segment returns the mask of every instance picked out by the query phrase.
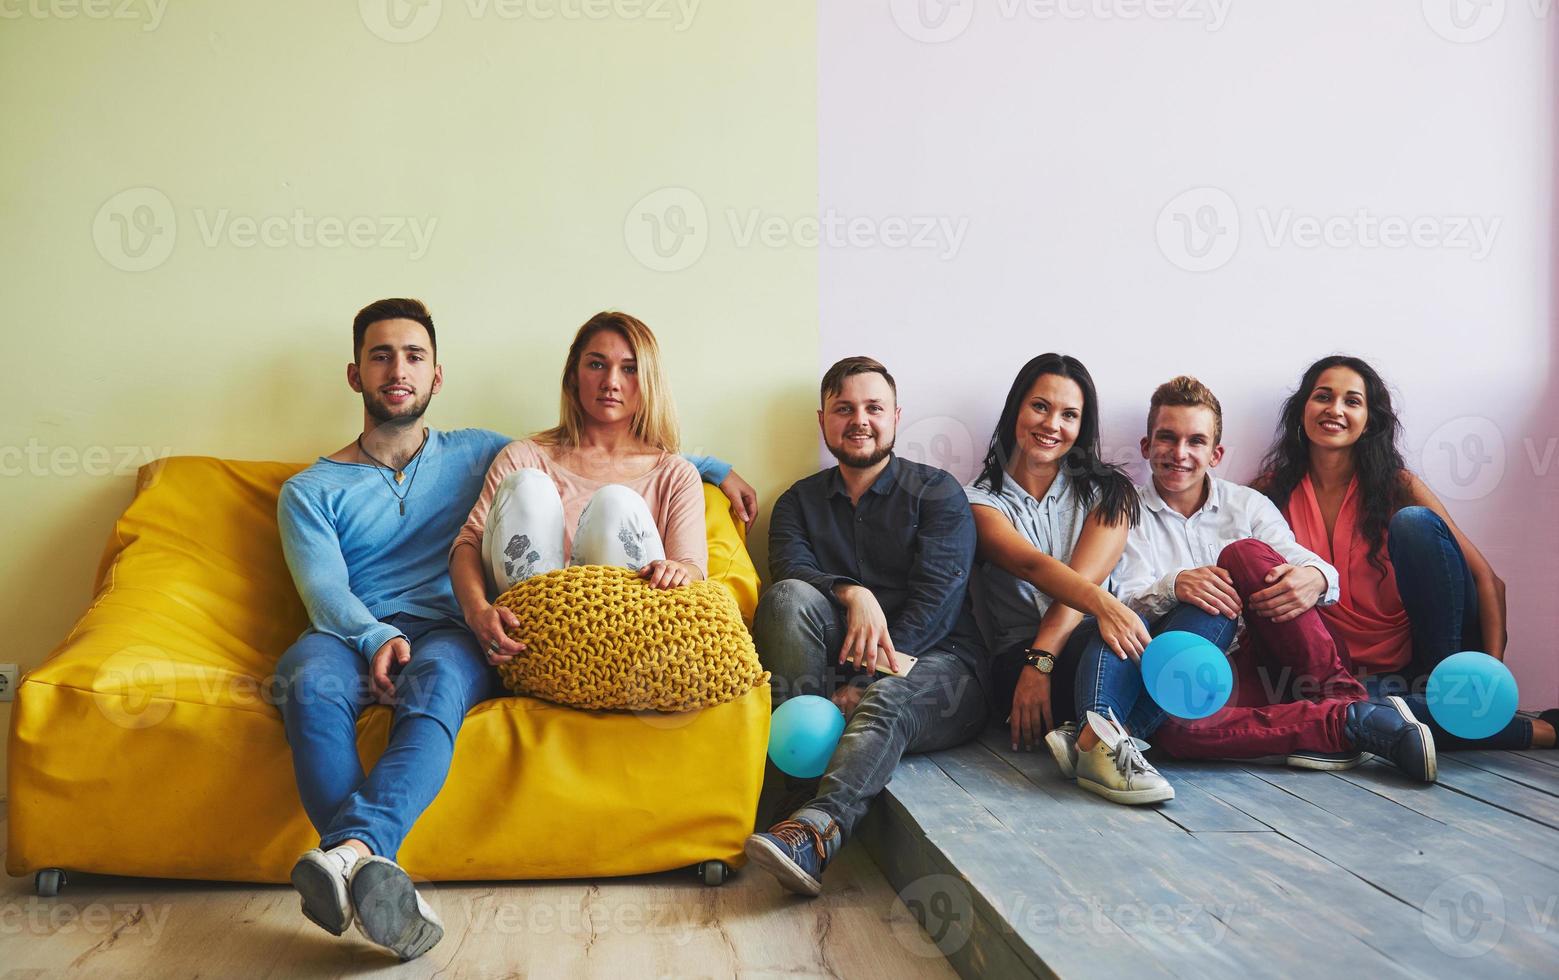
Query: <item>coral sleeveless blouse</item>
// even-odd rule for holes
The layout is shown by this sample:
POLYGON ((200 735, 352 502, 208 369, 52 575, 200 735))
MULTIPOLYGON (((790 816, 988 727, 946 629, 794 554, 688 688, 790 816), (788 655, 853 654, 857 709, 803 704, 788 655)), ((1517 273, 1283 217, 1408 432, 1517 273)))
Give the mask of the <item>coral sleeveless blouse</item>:
POLYGON ((1391 673, 1408 665, 1412 654, 1411 627, 1399 594, 1393 569, 1383 543, 1380 557, 1384 572, 1369 562, 1369 547, 1359 530, 1358 480, 1350 481, 1337 517, 1332 540, 1327 539, 1325 522, 1308 474, 1295 488, 1283 510, 1299 544, 1325 559, 1336 568, 1339 576, 1339 600, 1334 605, 1317 607, 1337 635, 1345 641, 1354 666, 1375 673, 1391 673))

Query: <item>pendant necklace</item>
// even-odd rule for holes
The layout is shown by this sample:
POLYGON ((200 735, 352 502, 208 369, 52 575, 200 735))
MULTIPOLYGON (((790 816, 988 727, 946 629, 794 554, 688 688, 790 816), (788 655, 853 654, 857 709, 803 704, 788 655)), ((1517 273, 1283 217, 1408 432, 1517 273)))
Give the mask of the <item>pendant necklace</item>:
POLYGON ((397 493, 396 486, 407 481, 406 469, 397 470, 384 463, 371 454, 363 447, 361 434, 357 440, 357 447, 361 453, 375 464, 375 471, 385 483, 398 502, 400 516, 405 517, 405 502, 411 491, 417 474, 420 470, 421 453, 428 439, 428 431, 425 427, 422 441, 409 463, 415 460, 415 466, 411 468, 410 482, 406 484, 405 493, 397 493), (383 473, 384 469, 394 473, 394 483, 383 473))

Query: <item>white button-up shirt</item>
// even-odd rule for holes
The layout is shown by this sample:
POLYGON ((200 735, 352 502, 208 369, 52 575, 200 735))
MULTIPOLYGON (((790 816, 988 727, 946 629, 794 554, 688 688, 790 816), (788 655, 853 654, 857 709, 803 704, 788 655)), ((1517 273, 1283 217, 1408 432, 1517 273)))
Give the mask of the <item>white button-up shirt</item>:
POLYGON ((1137 488, 1142 507, 1139 524, 1129 532, 1124 554, 1111 579, 1116 596, 1151 621, 1165 614, 1176 604, 1175 581, 1180 571, 1216 564, 1223 548, 1236 541, 1251 537, 1269 544, 1289 565, 1317 567, 1326 579, 1326 590, 1318 604, 1334 604, 1338 597, 1338 574, 1331 565, 1298 544, 1284 516, 1267 497, 1253 489, 1206 475, 1210 485, 1207 500, 1200 509, 1187 518, 1164 502, 1151 481, 1137 488))

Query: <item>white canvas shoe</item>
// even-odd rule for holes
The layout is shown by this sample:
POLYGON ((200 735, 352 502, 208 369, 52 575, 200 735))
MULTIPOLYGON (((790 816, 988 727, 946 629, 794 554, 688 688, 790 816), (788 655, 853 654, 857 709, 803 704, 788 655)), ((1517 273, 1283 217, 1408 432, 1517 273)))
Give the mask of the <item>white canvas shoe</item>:
POLYGON ((1072 722, 1068 722, 1046 734, 1045 742, 1055 761, 1062 776, 1067 779, 1075 779, 1078 751, 1076 746, 1077 726, 1072 722))
POLYGON ((441 940, 444 930, 438 917, 417 892, 409 875, 394 862, 376 855, 361 858, 352 870, 349 885, 358 930, 368 940, 392 952, 404 961, 413 959, 428 951, 441 940))
POLYGON ((305 917, 333 935, 342 936, 353 922, 354 915, 348 888, 349 873, 360 856, 356 850, 343 845, 327 851, 316 848, 305 852, 294 865, 289 878, 301 898, 301 909, 305 917))
POLYGON ((1099 740, 1091 750, 1077 753, 1076 776, 1079 786, 1114 802, 1133 805, 1166 801, 1174 798, 1174 787, 1142 756, 1142 743, 1128 735, 1115 719, 1112 711, 1108 718, 1089 710, 1085 719, 1099 740))
MULTIPOLYGON (((1075 722, 1066 722, 1046 735, 1045 741, 1062 776, 1070 780, 1075 779, 1078 755, 1077 742, 1077 726, 1075 722)), ((1133 742, 1139 750, 1146 751, 1150 744, 1134 737, 1133 742)))

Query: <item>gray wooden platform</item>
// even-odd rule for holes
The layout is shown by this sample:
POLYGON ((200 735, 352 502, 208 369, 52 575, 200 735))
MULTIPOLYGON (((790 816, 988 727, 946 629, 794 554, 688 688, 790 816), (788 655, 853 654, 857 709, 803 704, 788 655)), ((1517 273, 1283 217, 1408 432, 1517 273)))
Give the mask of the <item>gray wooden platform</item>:
POLYGON ((1441 754, 1439 785, 1413 784, 1379 761, 1339 775, 1227 763, 1162 763, 1177 799, 1156 807, 1125 807, 1105 802, 1061 778, 1047 752, 1013 753, 994 729, 979 742, 927 756, 906 757, 864 823, 859 837, 936 944, 922 955, 944 955, 964 977, 1129 977, 1559 977, 1559 752, 1441 754))

